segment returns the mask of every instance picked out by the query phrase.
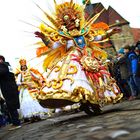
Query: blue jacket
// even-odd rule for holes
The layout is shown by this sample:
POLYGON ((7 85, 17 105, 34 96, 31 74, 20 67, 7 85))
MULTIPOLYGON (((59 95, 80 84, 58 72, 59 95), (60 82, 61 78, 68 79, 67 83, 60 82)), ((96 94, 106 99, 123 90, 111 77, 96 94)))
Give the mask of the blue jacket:
POLYGON ((129 72, 130 75, 135 74, 139 73, 138 72, 138 58, 137 54, 133 51, 131 51, 126 55, 127 57, 127 64, 129 72))

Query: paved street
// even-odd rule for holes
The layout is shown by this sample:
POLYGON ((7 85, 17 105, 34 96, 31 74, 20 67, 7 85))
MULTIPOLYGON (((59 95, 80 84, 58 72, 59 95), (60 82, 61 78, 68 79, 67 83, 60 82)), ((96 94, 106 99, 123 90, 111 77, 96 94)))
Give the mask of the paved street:
POLYGON ((0 129, 0 140, 54 140, 113 140, 140 140, 140 100, 137 100, 133 101, 125 101, 121 103, 114 105, 110 105, 103 108, 103 111, 101 115, 97 116, 90 117, 85 114, 84 112, 64 114, 50 118, 46 120, 30 124, 24 124, 21 129, 16 130, 12 131, 8 131, 8 126, 0 129))

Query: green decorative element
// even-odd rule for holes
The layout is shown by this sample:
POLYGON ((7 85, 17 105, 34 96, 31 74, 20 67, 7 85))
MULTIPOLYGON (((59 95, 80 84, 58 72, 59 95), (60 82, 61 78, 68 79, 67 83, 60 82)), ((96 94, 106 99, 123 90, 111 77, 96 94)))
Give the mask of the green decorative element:
POLYGON ((86 0, 82 0, 82 3, 85 4, 86 0))
POLYGON ((84 27, 82 30, 81 28, 81 30, 82 35, 85 31, 84 27))
POLYGON ((81 34, 83 34, 87 32, 88 32, 88 28, 84 29, 85 28, 81 29, 81 34))
POLYGON ((89 0, 82 0, 82 3, 85 4, 91 4, 91 1, 89 0), (88 1, 88 2, 87 3, 87 1, 88 1))

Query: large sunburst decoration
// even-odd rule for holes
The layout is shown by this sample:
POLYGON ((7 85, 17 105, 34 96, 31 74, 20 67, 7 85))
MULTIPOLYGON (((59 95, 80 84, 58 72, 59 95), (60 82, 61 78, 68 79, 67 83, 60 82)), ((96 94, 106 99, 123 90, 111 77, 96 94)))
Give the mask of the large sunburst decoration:
POLYGON ((36 4, 39 9, 44 13, 47 19, 53 25, 49 25, 45 20, 41 22, 40 29, 45 35, 48 35, 53 32, 58 34, 61 36, 69 37, 75 35, 74 32, 78 33, 75 30, 76 28, 78 31, 78 32, 79 35, 85 33, 84 31, 87 31, 89 27, 93 24, 103 11, 104 9, 99 13, 94 16, 90 19, 86 20, 84 17, 84 6, 86 5, 81 5, 73 2, 73 0, 72 0, 69 2, 65 2, 61 4, 57 4, 56 0, 54 0, 55 8, 55 13, 52 13, 52 15, 50 15, 46 12, 38 5, 36 4), (64 33, 62 34, 61 35, 61 30, 64 33), (74 31, 72 30, 74 29, 74 31))

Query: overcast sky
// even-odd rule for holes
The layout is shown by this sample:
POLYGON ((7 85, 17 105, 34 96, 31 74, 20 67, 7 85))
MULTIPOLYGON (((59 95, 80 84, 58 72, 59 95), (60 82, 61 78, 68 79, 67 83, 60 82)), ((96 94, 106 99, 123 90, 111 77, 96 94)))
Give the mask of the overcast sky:
MULTIPOLYGON (((0 40, 1 44, 0 49, 0 54, 5 56, 6 60, 10 62, 13 67, 17 62, 15 61, 19 60, 16 58, 23 57, 27 57, 27 59, 32 59, 35 55, 35 46, 30 46, 38 40, 34 37, 33 32, 37 30, 38 29, 34 27, 26 24, 20 21, 21 20, 32 24, 38 27, 39 23, 38 21, 37 23, 36 17, 42 17, 42 15, 41 11, 37 8, 33 2, 35 2, 40 5, 43 9, 45 9, 53 7, 53 0, 2 0, 0 6, 0 40)), ((121 15, 128 21, 130 22, 130 27, 140 28, 140 15, 139 0, 91 0, 92 4, 93 3, 101 2, 106 8, 110 5, 111 6, 121 15)), ((74 0, 80 3, 82 3, 82 0, 74 0)), ((55 0, 59 2, 64 1, 65 0, 55 0)))

